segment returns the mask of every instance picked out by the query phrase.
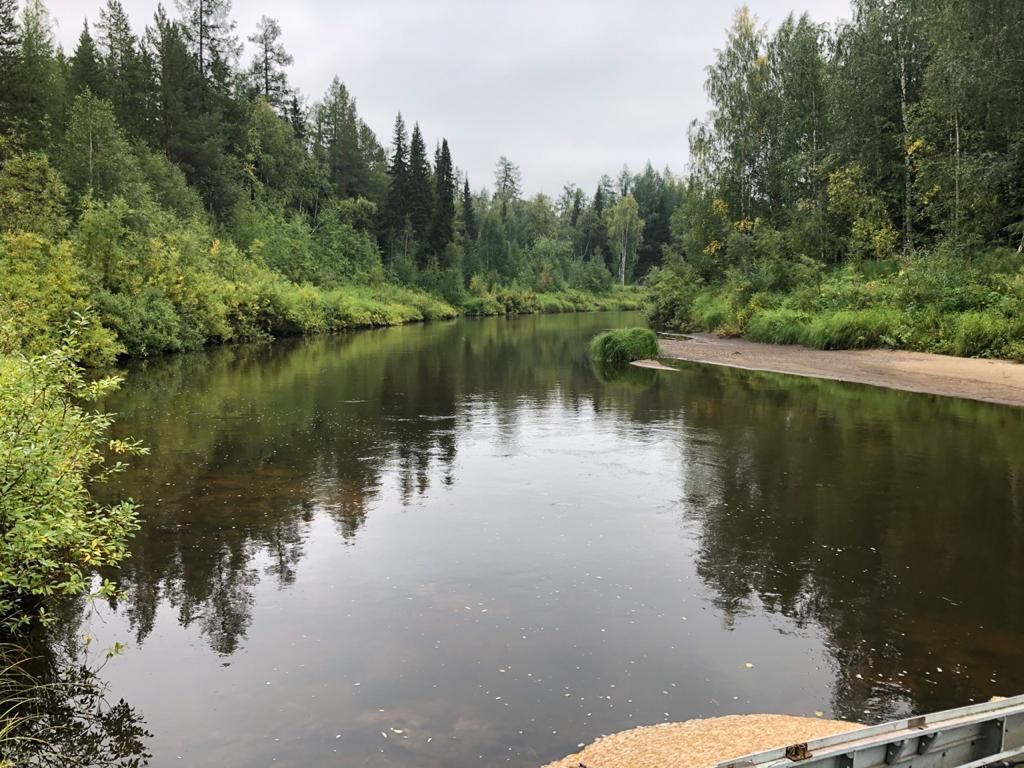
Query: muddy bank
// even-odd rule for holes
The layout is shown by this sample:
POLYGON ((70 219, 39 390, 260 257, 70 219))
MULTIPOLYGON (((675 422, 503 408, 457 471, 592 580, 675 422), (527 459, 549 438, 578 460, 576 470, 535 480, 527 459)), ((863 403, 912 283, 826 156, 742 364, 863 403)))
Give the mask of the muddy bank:
POLYGON ((599 740, 577 753, 550 764, 546 768, 705 768, 712 768, 723 760, 858 729, 864 726, 845 722, 777 715, 745 715, 723 717, 644 727, 618 733, 599 740))
POLYGON ((823 351, 801 347, 762 344, 741 339, 721 339, 704 333, 685 337, 660 339, 661 352, 665 357, 695 362, 845 381, 916 392, 969 399, 1020 407, 1024 406, 1024 365, 1005 361, 961 358, 915 352, 884 350, 823 351))

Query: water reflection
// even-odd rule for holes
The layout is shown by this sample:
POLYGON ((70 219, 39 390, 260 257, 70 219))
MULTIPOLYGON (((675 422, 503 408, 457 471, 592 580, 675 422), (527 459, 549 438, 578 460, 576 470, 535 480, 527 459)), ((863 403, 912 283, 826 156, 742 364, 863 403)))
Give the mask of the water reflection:
POLYGON ((117 489, 143 502, 146 521, 118 578, 127 595, 94 630, 113 638, 130 632, 134 648, 111 669, 112 680, 145 714, 157 736, 155 765, 171 765, 179 753, 199 764, 248 766, 270 754, 282 765, 335 765, 339 754, 358 765, 449 766, 503 762, 529 767, 568 752, 580 741, 637 724, 740 711, 826 712, 864 720, 1024 690, 1024 673, 1016 659, 1024 621, 1024 411, 846 385, 684 365, 678 373, 593 371, 585 342, 600 329, 637 320, 627 315, 583 315, 443 323, 170 358, 139 365, 112 406, 120 415, 117 429, 144 439, 152 449, 117 489))
POLYGON ((91 658, 77 642, 54 636, 38 657, 22 646, 5 644, 0 647, 0 733, 3 742, 0 757, 4 766, 34 766, 40 768, 66 768, 70 766, 102 766, 106 768, 139 768, 147 763, 146 741, 150 736, 140 714, 122 699, 113 703, 107 699, 107 687, 100 676, 104 664, 91 658))
POLYGON ((845 717, 875 719, 984 699, 999 690, 1024 691, 1024 671, 1012 659, 1024 629, 1024 516, 1024 447, 1021 411, 839 384, 725 370, 707 378, 719 392, 704 403, 739 406, 691 409, 687 423, 698 435, 699 451, 713 459, 689 484, 690 511, 702 524, 697 572, 715 590, 715 602, 728 622, 740 613, 766 610, 783 614, 802 626, 813 622, 826 630, 837 670, 834 709, 845 717))

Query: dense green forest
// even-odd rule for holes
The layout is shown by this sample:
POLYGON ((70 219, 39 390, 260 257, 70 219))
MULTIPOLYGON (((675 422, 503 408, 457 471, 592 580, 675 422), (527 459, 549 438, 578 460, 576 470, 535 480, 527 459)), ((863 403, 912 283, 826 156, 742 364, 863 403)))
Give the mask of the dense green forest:
POLYGON ((666 267, 654 276, 653 318, 657 323, 747 335, 757 340, 827 347, 892 346, 958 354, 1024 358, 1024 60, 1018 48, 1024 32, 1024 4, 1012 0, 854 0, 849 20, 828 27, 793 15, 771 32, 743 9, 738 12, 724 44, 707 70, 706 91, 713 108, 705 121, 691 124, 691 164, 681 207, 672 218, 672 241, 666 252, 666 267))
POLYGON ((524 200, 519 168, 503 156, 497 165, 493 191, 477 190, 457 167, 447 140, 439 137, 432 152, 418 126, 397 115, 388 150, 359 116, 354 95, 335 77, 321 99, 310 105, 289 85, 287 71, 293 57, 282 46, 279 22, 265 17, 248 37, 252 59, 245 63, 229 0, 183 0, 172 17, 161 5, 144 29, 135 30, 119 0, 109 0, 84 27, 70 56, 55 46, 51 20, 43 0, 0 0, 0 312, 7 348, 49 349, 67 320, 80 313, 93 323, 83 343, 91 360, 191 349, 203 344, 469 314, 588 309, 637 305, 631 291, 613 292, 613 283, 630 283, 659 259, 682 188, 668 172, 623 173, 616 184, 606 177, 592 196, 570 186, 557 201, 541 194, 524 200))

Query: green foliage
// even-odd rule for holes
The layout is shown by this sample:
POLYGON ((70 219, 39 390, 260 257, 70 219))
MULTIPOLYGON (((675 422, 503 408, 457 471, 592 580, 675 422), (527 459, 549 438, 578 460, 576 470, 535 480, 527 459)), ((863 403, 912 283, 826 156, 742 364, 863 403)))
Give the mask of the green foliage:
POLYGON ((0 235, 0 324, 6 326, 6 335, 12 348, 38 354, 51 350, 59 343, 62 326, 78 314, 83 314, 87 318, 79 329, 76 351, 85 362, 100 365, 109 363, 123 350, 113 332, 101 326, 96 317, 87 313, 91 298, 87 277, 68 243, 64 242, 55 245, 39 235, 23 232, 0 235))
POLYGON ((118 194, 134 197, 137 193, 129 192, 133 186, 139 184, 141 180, 130 145, 119 128, 110 103, 97 97, 87 88, 75 100, 69 113, 65 140, 60 152, 60 164, 63 176, 74 193, 80 196, 88 192, 98 199, 107 200, 118 194))
POLYGON ((790 309, 779 308, 775 309, 764 309, 754 312, 748 321, 745 331, 745 335, 752 340, 766 343, 781 344, 802 344, 805 340, 809 316, 806 312, 790 309))
POLYGON ((42 152, 24 152, 10 139, 0 136, 0 232, 35 232, 47 237, 58 236, 67 230, 68 222, 64 207, 68 189, 42 152))
POLYGON ((692 315, 699 327, 711 331, 719 330, 728 324, 732 316, 732 309, 727 299, 723 296, 710 293, 702 292, 693 300, 692 315))
MULTIPOLYGON (((1003 318, 988 312, 971 311, 952 316, 947 331, 948 343, 948 351, 956 355, 971 357, 995 357, 1006 353, 1012 326, 1003 318)), ((1017 335, 1023 330, 1018 322, 1017 335)))
POLYGON ((632 361, 657 357, 660 353, 656 334, 648 328, 631 328, 610 330, 595 336, 590 343, 590 355, 595 362, 602 365, 623 366, 632 361))
POLYGON ((790 15, 772 33, 743 8, 708 71, 706 88, 713 105, 706 122, 691 126, 691 170, 683 199, 673 215, 665 268, 651 274, 651 322, 677 328, 692 326, 769 341, 796 342, 831 348, 883 345, 960 354, 1018 356, 1024 347, 1019 318, 1022 306, 1019 290, 1022 195, 1017 179, 1024 150, 1024 63, 1003 53, 1009 39, 1024 32, 1024 13, 1011 3, 883 3, 855 0, 852 19, 830 28, 790 15))
POLYGON ((803 343, 808 346, 823 349, 849 349, 888 346, 895 335, 900 323, 899 313, 887 308, 872 308, 859 310, 844 310, 818 316, 811 320, 803 337, 803 343))
MULTIPOLYGON (((82 357, 80 334, 90 329, 87 321, 80 320, 54 352, 31 356, 16 351, 0 357, 0 497, 0 527, 5 545, 0 549, 0 624, 7 629, 23 627, 33 619, 48 620, 48 604, 58 597, 90 593, 90 577, 95 569, 117 565, 127 554, 127 542, 137 527, 135 508, 129 501, 106 507, 93 501, 89 488, 123 469, 119 458, 146 452, 134 440, 104 438, 112 418, 86 408, 119 386, 117 377, 87 380, 75 361, 82 357)), ((114 585, 105 579, 97 593, 113 595, 114 585)))

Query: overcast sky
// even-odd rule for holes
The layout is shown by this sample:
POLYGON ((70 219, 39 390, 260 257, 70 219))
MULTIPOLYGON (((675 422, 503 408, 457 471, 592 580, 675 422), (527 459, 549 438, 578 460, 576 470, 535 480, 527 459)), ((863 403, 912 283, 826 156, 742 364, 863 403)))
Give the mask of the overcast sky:
MULTIPOLYGON (((492 185, 494 163, 502 153, 521 166, 525 191, 555 194, 570 180, 592 189, 602 172, 614 175, 625 163, 637 171, 647 162, 682 172, 687 158, 686 128, 693 118, 705 115, 704 69, 722 43, 739 0, 640 0, 609 2, 573 0, 235 0, 233 13, 241 39, 252 33, 261 14, 276 17, 282 25, 284 43, 296 60, 289 77, 310 103, 320 97, 336 73, 357 99, 359 113, 387 145, 395 114, 400 109, 410 125, 418 120, 430 148, 443 136, 448 138, 456 164, 468 173, 474 188, 492 185)), ((773 27, 791 11, 810 11, 815 20, 831 22, 848 15, 849 0, 749 0, 748 5, 760 20, 773 27)), ((102 0, 48 0, 61 44, 70 53, 86 16, 94 23, 102 0)), ((156 0, 123 0, 137 32, 151 22, 156 0)), ((164 4, 176 15, 173 0, 164 4)))

